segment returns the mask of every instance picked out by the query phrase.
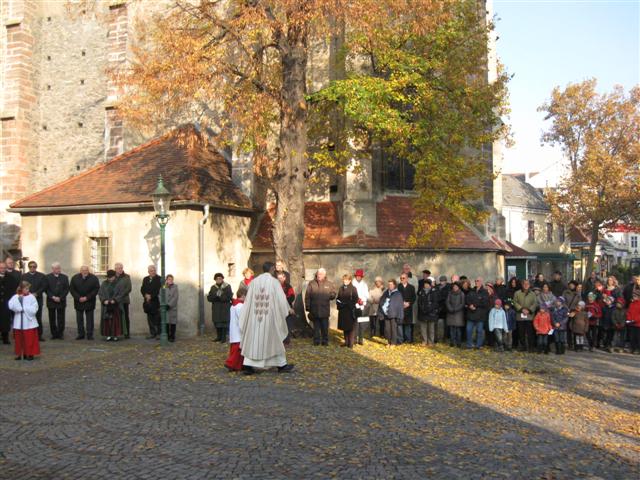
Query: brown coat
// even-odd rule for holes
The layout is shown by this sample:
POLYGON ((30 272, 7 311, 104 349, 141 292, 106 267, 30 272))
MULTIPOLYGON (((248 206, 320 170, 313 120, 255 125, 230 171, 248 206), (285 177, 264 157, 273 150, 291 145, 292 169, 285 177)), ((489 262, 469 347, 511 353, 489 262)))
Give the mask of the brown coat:
POLYGON ((312 320, 319 318, 328 318, 330 315, 330 302, 336 298, 336 291, 335 287, 330 281, 326 280, 319 282, 315 279, 308 284, 305 294, 305 303, 306 311, 309 312, 310 318, 312 320))
POLYGON ((571 321, 571 329, 574 334, 582 335, 586 335, 589 327, 589 323, 587 314, 585 310, 577 312, 575 312, 575 315, 571 321))

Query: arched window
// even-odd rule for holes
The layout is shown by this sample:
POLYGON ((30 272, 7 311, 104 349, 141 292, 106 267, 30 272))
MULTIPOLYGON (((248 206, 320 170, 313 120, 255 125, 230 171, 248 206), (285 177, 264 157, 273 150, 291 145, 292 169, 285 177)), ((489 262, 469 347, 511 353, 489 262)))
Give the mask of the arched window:
POLYGON ((382 177, 383 187, 385 191, 394 191, 398 192, 413 191, 414 187, 415 168, 409 161, 391 154, 383 148, 381 154, 382 164, 382 177))

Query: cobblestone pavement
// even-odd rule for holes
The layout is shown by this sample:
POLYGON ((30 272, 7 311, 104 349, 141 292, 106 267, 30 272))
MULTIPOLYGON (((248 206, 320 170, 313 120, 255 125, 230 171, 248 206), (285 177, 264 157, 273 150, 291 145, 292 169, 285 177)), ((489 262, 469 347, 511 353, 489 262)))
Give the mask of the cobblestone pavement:
POLYGON ((68 340, 43 344, 43 357, 34 362, 17 363, 6 345, 0 351, 0 479, 306 479, 310 478, 381 479, 464 478, 555 479, 573 478, 636 479, 640 470, 640 358, 629 355, 571 354, 564 357, 460 351, 442 345, 430 350, 416 345, 388 348, 372 341, 351 351, 336 346, 312 348, 305 340, 296 340, 288 358, 298 367, 292 375, 269 372, 251 377, 228 373, 221 367, 227 350, 207 337, 178 342, 163 350, 152 341, 134 340, 117 344, 68 340))

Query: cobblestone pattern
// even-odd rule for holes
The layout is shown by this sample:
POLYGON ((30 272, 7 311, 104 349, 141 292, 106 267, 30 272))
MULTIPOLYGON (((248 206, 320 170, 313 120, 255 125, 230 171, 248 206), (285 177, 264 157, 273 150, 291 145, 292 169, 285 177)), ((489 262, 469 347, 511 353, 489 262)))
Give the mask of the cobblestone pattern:
MULTIPOLYGON (((153 379, 161 355, 153 344, 144 342, 84 348, 84 354, 74 342, 46 343, 49 356, 31 364, 10 364, 6 350, 0 351, 3 370, 0 419, 0 479, 283 479, 338 478, 352 479, 485 478, 582 478, 637 479, 638 464, 626 461, 606 451, 567 438, 537 425, 544 419, 516 419, 408 378, 398 378, 399 383, 414 382, 412 395, 372 394, 350 389, 331 388, 324 391, 308 384, 309 372, 302 368, 282 382, 272 371, 251 378, 227 373, 216 363, 210 365, 210 380, 181 378, 153 379)), ((363 375, 362 383, 389 382, 389 367, 373 363, 363 375)), ((203 339, 172 345, 180 355, 189 355, 190 349, 203 348, 203 339)), ((336 365, 338 384, 353 372, 336 365)), ((215 350, 216 361, 224 357, 224 346, 205 346, 215 350)), ((336 356, 345 350, 330 346, 336 356)))

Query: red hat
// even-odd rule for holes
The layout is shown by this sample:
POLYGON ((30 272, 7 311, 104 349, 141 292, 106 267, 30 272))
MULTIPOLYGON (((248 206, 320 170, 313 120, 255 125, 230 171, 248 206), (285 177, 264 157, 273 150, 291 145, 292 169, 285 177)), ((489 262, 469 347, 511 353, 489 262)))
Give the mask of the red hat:
POLYGON ((502 305, 502 300, 498 298, 499 299, 496 299, 494 303, 495 303, 495 305, 503 306, 502 305))
POLYGON ((364 277, 364 270, 362 269, 357 269, 355 273, 355 276, 358 277, 364 277))

